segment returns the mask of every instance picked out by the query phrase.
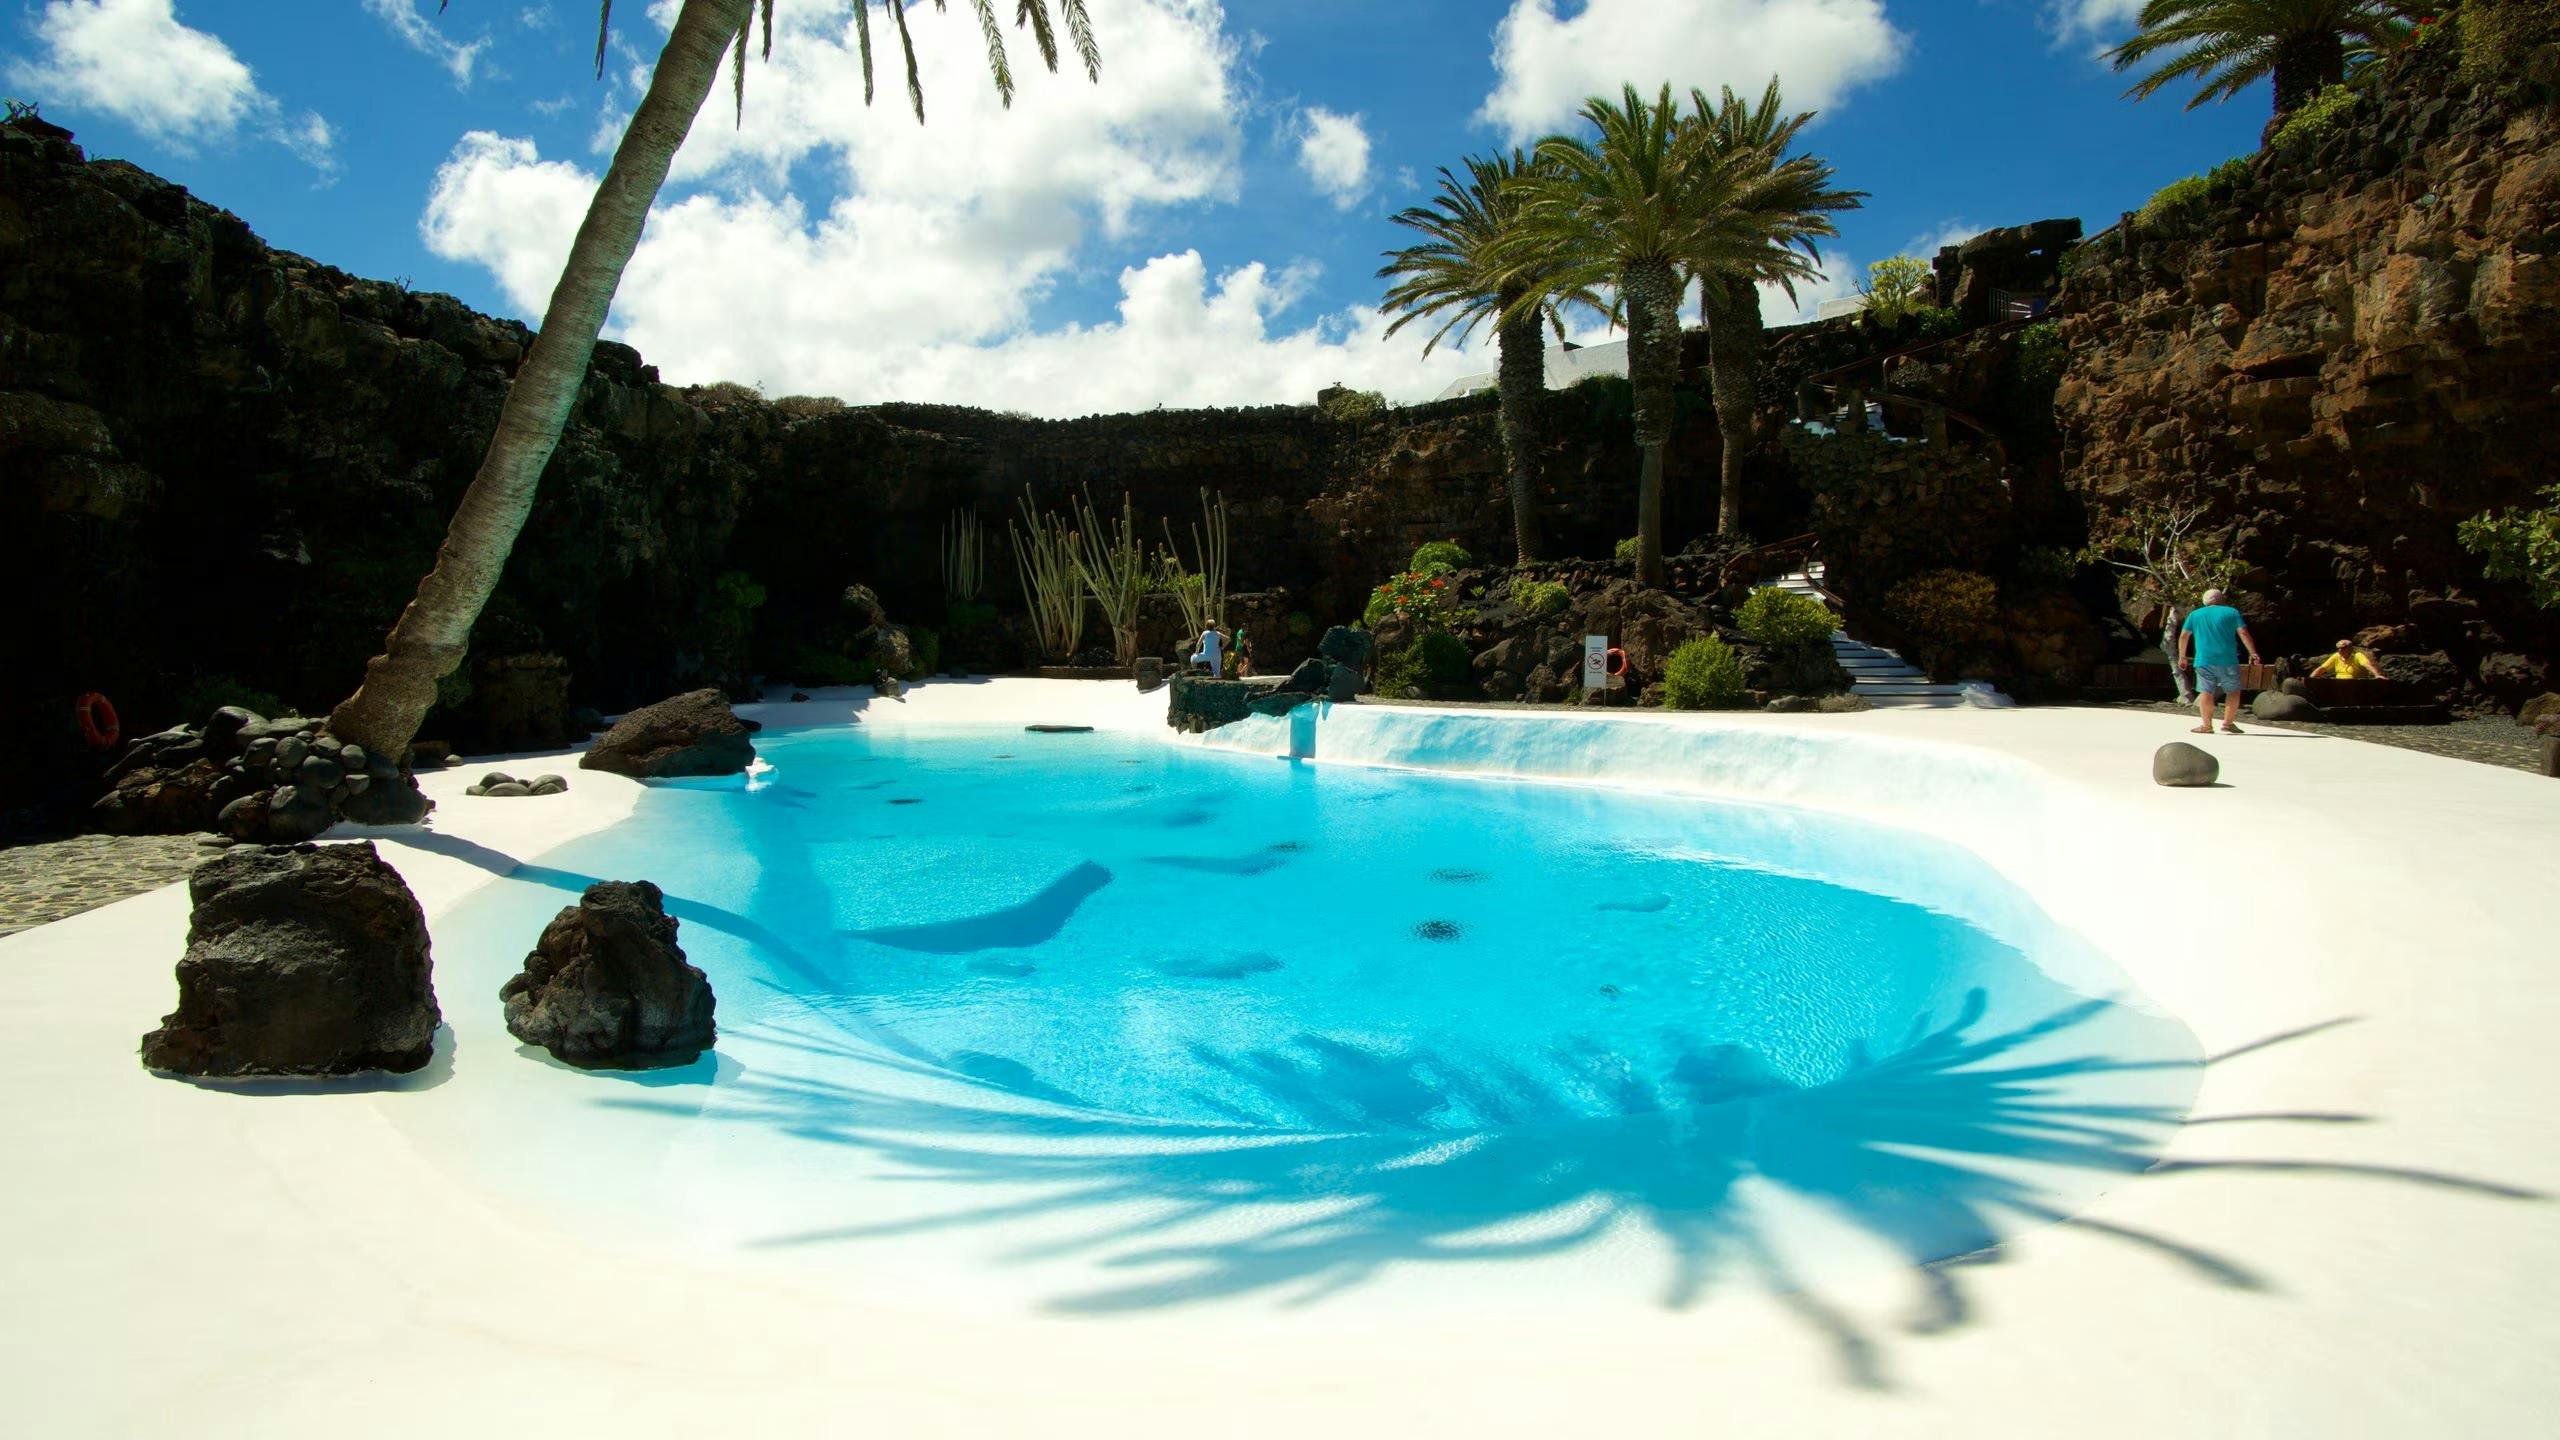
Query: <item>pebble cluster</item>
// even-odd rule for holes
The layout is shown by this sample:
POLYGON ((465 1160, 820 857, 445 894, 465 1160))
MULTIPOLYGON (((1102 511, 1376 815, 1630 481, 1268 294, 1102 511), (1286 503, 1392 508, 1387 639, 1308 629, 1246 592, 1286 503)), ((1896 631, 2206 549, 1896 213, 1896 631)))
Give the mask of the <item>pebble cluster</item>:
POLYGON ((405 823, 416 820, 403 802, 371 807, 362 798, 377 785, 405 792, 397 757, 371 755, 361 746, 321 733, 319 720, 296 717, 269 719, 228 707, 210 718, 201 735, 208 757, 231 752, 214 790, 218 828, 233 837, 279 842, 315 837, 341 813, 362 823, 405 823), (405 813, 373 815, 376 809, 405 813))
POLYGON ((491 770, 465 790, 466 795, 499 798, 543 796, 565 793, 569 786, 564 776, 554 773, 546 773, 527 780, 520 780, 504 771, 491 770))

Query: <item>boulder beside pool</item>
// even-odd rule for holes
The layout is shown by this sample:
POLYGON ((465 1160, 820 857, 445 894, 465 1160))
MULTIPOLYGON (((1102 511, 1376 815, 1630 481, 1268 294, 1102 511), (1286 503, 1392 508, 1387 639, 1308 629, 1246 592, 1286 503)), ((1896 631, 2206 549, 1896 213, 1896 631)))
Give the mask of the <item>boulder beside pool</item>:
POLYGON ((581 758, 580 767, 642 779, 741 774, 755 759, 749 726, 734 713, 720 690, 705 688, 636 709, 622 716, 581 758))
POLYGON ((2210 787, 2218 782, 2219 766, 2214 755, 2186 742, 2171 742, 2160 747, 2155 754, 2152 767, 2153 780, 2159 785, 2176 788, 2193 788, 2210 787))
POLYGON ((563 908, 546 927, 521 972, 500 988, 507 1028, 520 1041, 543 1048, 565 1063, 589 1069, 650 1069, 689 1064, 715 1043, 714 996, 704 971, 689 964, 677 941, 678 922, 664 911, 662 892, 653 883, 606 881, 588 887, 578 904, 563 908))
POLYGON ((2273 723, 2316 723, 2325 719, 2325 712, 2305 696, 2279 691, 2262 691, 2252 699, 2250 706, 2253 716, 2262 721, 2273 723))
POLYGON ((193 907, 186 951, 176 966, 179 1006, 142 1040, 142 1061, 153 1070, 201 1077, 334 1076, 373 1070, 409 1073, 428 1064, 441 1017, 433 993, 429 941, 422 910, 400 875, 378 857, 370 841, 344 845, 232 846, 198 867, 188 880, 193 907))

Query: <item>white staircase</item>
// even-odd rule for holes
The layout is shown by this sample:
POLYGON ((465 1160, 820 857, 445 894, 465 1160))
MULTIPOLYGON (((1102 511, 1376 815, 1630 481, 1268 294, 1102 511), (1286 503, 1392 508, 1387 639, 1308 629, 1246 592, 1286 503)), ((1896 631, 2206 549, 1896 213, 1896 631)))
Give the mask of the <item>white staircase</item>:
MULTIPOLYGON (((1969 703, 1962 685, 1932 682, 1924 670, 1904 660, 1898 653, 1851 639, 1844 631, 1835 631, 1831 643, 1837 660, 1853 679, 1853 692, 1879 708, 1959 708, 1969 703)), ((1815 562, 1804 570, 1779 576, 1770 584, 1793 593, 1828 602, 1825 563, 1815 562)))

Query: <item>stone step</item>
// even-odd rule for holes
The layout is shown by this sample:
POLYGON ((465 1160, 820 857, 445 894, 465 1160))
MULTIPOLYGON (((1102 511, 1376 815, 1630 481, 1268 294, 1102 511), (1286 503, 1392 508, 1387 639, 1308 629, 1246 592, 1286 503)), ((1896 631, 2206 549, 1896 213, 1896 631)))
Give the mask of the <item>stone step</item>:
POLYGON ((1861 682, 1852 687, 1856 693, 1872 696, 1888 695, 1897 696, 1960 696, 1964 693, 1958 685, 1920 682, 1861 682))

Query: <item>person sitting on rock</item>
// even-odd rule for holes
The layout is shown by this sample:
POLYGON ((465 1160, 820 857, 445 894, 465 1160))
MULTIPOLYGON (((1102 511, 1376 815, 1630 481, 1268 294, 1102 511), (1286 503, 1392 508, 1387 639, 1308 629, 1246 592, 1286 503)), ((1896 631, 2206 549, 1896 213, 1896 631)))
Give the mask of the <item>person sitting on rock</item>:
POLYGON ((1236 678, 1245 678, 1254 675, 1253 651, 1246 628, 1240 624, 1235 630, 1233 651, 1236 678))
POLYGON ((2347 638, 2336 641, 2335 652, 2312 671, 2310 679, 2385 679, 2372 656, 2347 638))

